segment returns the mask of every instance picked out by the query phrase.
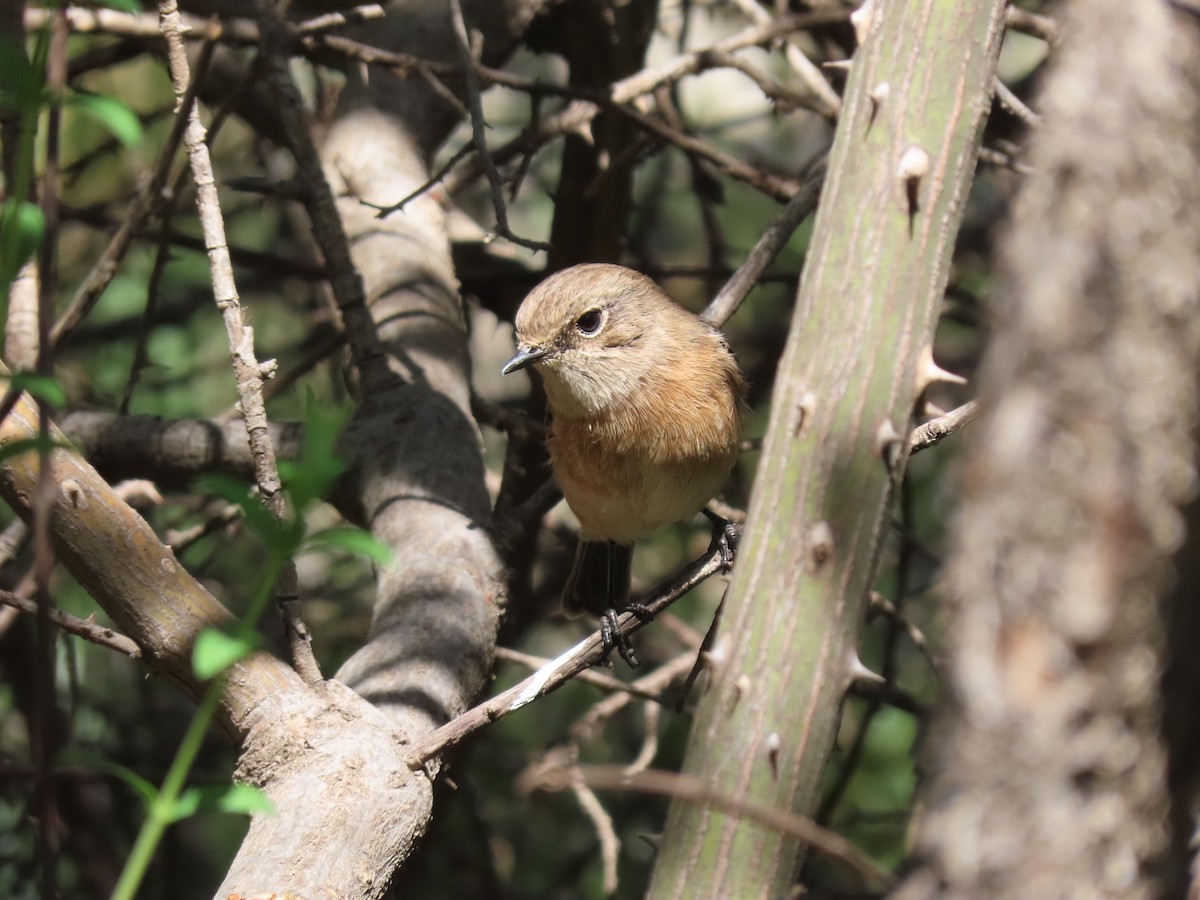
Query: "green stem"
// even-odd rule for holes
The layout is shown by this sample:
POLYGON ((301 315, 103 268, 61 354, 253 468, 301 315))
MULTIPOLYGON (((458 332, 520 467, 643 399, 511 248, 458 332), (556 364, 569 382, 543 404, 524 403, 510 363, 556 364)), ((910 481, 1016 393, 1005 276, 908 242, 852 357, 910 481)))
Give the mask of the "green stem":
MULTIPOLYGON (((110 900, 133 900, 166 829, 175 820, 178 801, 184 789, 188 774, 199 753, 205 735, 218 708, 225 678, 221 675, 214 678, 191 721, 158 793, 148 806, 147 818, 140 831, 110 900)), ((282 564, 272 555, 271 563, 251 602, 242 626, 246 630, 253 629, 267 606, 282 564)))

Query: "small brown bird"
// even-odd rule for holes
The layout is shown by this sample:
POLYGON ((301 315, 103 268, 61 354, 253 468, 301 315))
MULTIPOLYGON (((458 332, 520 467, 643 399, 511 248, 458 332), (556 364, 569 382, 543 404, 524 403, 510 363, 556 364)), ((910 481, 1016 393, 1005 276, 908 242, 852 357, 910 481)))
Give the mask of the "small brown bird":
POLYGON ((600 617, 607 647, 615 646, 630 665, 637 663, 616 627, 617 612, 627 609, 633 544, 658 528, 699 512, 725 483, 737 458, 746 382, 720 330, 677 304, 650 279, 621 265, 591 264, 572 267, 547 278, 524 299, 515 318, 518 351, 503 368, 504 375, 532 364, 542 376, 551 419, 547 442, 554 476, 580 524, 581 543, 563 595, 567 611, 587 611, 600 617))

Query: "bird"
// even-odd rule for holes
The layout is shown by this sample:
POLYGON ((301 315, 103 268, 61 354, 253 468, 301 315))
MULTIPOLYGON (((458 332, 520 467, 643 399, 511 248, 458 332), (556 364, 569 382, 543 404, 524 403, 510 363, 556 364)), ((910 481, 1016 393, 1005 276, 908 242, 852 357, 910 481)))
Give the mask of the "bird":
POLYGON ((524 298, 514 319, 517 351, 501 370, 504 375, 531 366, 542 378, 548 411, 547 446, 552 474, 580 525, 580 543, 563 594, 567 613, 587 612, 599 617, 606 652, 615 647, 628 664, 637 666, 636 657, 617 625, 618 612, 631 610, 643 616, 644 608, 628 602, 633 546, 659 528, 704 511, 719 529, 728 524, 704 508, 727 481, 738 457, 747 383, 720 329, 681 306, 647 276, 620 265, 597 263, 573 266, 547 277, 524 298))

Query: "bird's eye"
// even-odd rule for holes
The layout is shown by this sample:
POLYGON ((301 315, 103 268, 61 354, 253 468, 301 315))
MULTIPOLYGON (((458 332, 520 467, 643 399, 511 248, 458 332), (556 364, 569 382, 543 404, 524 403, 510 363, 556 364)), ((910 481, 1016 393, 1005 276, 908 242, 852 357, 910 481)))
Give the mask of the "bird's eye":
POLYGON ((579 333, 585 336, 591 336, 596 334, 600 329, 603 319, 603 314, 601 309, 592 309, 581 315, 576 321, 575 326, 579 333))

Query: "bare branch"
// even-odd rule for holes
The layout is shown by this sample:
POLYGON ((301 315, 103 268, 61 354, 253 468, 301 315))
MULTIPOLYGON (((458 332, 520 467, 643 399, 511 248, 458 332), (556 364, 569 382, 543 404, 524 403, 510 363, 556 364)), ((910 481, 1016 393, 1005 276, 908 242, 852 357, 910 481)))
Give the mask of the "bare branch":
MULTIPOLYGON (((97 624, 90 618, 85 620, 62 612, 57 609, 49 609, 48 615, 51 622, 64 632, 78 636, 98 645, 111 649, 131 658, 139 658, 143 654, 136 642, 111 628, 97 624)), ((0 603, 30 615, 37 615, 39 605, 35 602, 8 591, 0 591, 0 603)))
MULTIPOLYGON (((603 645, 600 631, 596 631, 534 674, 513 687, 471 709, 417 742, 410 750, 410 765, 417 769, 429 760, 451 748, 475 731, 523 707, 562 686, 582 671, 603 661, 608 654, 603 645)), ((652 592, 651 597, 644 605, 652 616, 664 610, 694 587, 718 572, 722 566, 723 554, 720 548, 712 547, 707 554, 686 567, 681 573, 652 592)), ((619 619, 619 628, 622 634, 631 635, 647 623, 633 613, 624 613, 619 619)))
POLYGON ((973 400, 945 414, 920 425, 913 430, 909 439, 909 453, 913 454, 933 446, 953 434, 977 417, 979 413, 978 401, 973 400))
POLYGON ((712 807, 728 814, 753 821, 784 833, 848 865, 873 884, 887 889, 895 883, 894 876, 865 855, 847 839, 818 825, 811 820, 776 808, 723 795, 696 777, 660 770, 649 770, 631 775, 623 767, 584 765, 556 770, 546 767, 537 772, 538 780, 520 786, 527 790, 536 789, 554 791, 571 788, 575 777, 581 776, 587 787, 603 790, 621 790, 652 794, 712 807))
POLYGON ((763 234, 734 274, 703 311, 702 316, 718 326, 724 324, 737 309, 753 287, 757 284, 765 270, 787 243, 800 223, 815 210, 824 176, 824 164, 811 168, 801 190, 794 194, 763 234))
MULTIPOLYGON (((245 324, 226 241, 224 224, 204 127, 193 104, 185 110, 191 79, 176 0, 165 0, 160 5, 160 22, 168 47, 169 66, 178 102, 177 115, 188 120, 184 136, 197 194, 197 206, 208 252, 215 301, 225 323, 242 415, 254 463, 256 483, 268 508, 281 522, 289 516, 268 427, 263 392, 264 377, 273 370, 273 364, 260 364, 255 356, 253 329, 245 324)), ((311 648, 311 637, 301 618, 298 599, 298 582, 294 562, 289 561, 282 567, 276 587, 279 606, 285 625, 294 666, 307 684, 314 684, 321 680, 320 670, 311 648)))

